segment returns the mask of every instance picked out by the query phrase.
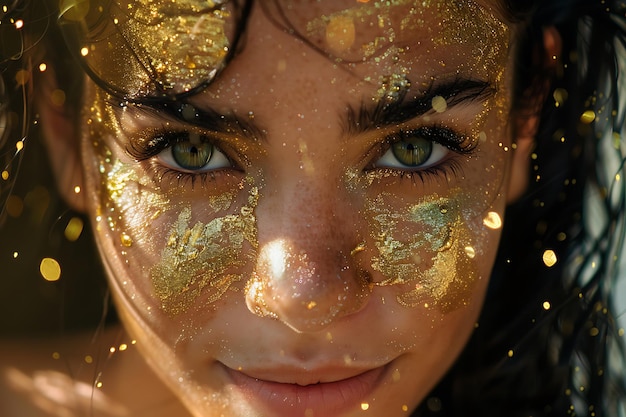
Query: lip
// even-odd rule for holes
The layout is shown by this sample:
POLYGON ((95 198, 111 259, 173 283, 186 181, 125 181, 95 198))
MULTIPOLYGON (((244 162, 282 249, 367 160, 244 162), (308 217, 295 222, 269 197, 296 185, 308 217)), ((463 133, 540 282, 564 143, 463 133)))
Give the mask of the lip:
POLYGON ((254 404, 267 411, 272 416, 283 416, 330 417, 337 416, 350 408, 359 407, 367 397, 381 382, 388 366, 387 365, 367 370, 342 370, 346 377, 337 377, 343 372, 339 370, 329 371, 292 371, 287 370, 283 373, 280 369, 269 371, 238 371, 224 366, 231 379, 234 389, 238 390, 254 404), (318 380, 325 382, 307 383, 276 382, 285 378, 285 374, 290 375, 299 374, 300 379, 305 372, 308 379, 315 375, 318 380), (277 375, 274 379, 271 375, 277 375))

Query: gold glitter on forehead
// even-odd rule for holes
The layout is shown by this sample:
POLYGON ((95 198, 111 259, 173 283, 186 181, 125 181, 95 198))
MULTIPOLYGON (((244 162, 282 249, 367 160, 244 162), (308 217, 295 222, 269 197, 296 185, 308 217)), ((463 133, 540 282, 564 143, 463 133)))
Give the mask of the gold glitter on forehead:
POLYGON ((371 99, 391 101, 401 99, 411 86, 409 78, 417 84, 412 87, 427 87, 433 80, 428 78, 440 73, 453 74, 460 71, 472 77, 487 79, 497 83, 501 81, 507 61, 510 28, 487 9, 472 1, 437 1, 394 0, 366 2, 310 20, 306 28, 307 35, 315 44, 326 45, 328 53, 340 62, 372 62, 381 75, 377 77, 365 76, 364 82, 380 85, 371 99), (431 68, 435 73, 423 74, 423 66, 431 68))
POLYGON ((306 24, 306 33, 309 38, 324 39, 331 52, 337 53, 339 60, 343 57, 341 53, 349 52, 365 60, 371 57, 378 57, 377 62, 395 53, 402 52, 402 47, 419 44, 427 38, 436 46, 469 45, 483 56, 476 56, 494 63, 508 47, 508 26, 487 10, 471 0, 437 1, 393 0, 368 2, 313 19, 306 24), (417 40, 415 30, 420 30, 423 36, 417 40), (403 46, 399 48, 392 47, 395 42, 403 46), (433 24, 433 18, 437 19, 438 23, 433 24))
POLYGON ((161 91, 177 93, 185 92, 212 78, 228 53, 230 42, 226 32, 231 13, 218 7, 221 2, 194 0, 122 0, 106 5, 108 7, 82 25, 92 32, 85 33, 81 53, 97 76, 131 95, 155 93, 155 81, 161 91))
POLYGON ((193 87, 191 83, 212 77, 216 68, 223 60, 228 50, 229 42, 225 32, 225 21, 229 16, 229 12, 218 10, 208 13, 200 13, 208 4, 197 0, 156 1, 152 0, 137 0, 134 5, 136 12, 136 22, 130 21, 126 28, 130 43, 136 51, 145 51, 145 57, 151 61, 143 64, 153 68, 159 81, 167 88, 173 88, 178 91, 185 91, 193 87))
POLYGON ((198 221, 191 227, 191 210, 187 208, 183 210, 172 227, 166 246, 161 255, 161 259, 149 272, 157 297, 161 300, 163 309, 169 314, 174 315, 186 311, 195 299, 202 295, 203 302, 209 304, 215 302, 235 283, 244 279, 243 274, 233 272, 253 259, 258 245, 256 223, 254 211, 258 201, 258 190, 253 187, 250 192, 248 204, 242 207, 239 213, 216 218, 205 224, 198 221), (247 257, 244 250, 246 244, 250 252, 247 257))
MULTIPOLYGON (((484 8, 471 1, 454 1, 450 2, 437 2, 443 20, 440 25, 441 33, 433 38, 434 44, 440 46, 458 45, 460 46, 469 45, 476 54, 472 57, 468 57, 474 59, 473 65, 483 65, 485 71, 502 66, 506 59, 509 43, 509 30, 507 26, 484 8)), ((499 80, 501 73, 494 78, 499 80)))

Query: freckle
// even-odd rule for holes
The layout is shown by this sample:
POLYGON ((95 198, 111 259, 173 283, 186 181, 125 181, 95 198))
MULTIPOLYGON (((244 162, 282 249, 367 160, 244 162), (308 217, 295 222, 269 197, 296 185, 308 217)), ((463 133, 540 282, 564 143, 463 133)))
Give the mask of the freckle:
POLYGON ((287 67, 287 64, 285 60, 283 59, 282 59, 278 61, 277 66, 277 72, 281 73, 286 71, 287 67))

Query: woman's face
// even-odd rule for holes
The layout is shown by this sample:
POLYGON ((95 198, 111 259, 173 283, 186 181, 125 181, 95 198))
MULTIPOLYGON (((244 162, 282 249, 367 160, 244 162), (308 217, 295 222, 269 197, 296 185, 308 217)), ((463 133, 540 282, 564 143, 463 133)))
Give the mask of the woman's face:
MULTIPOLYGON (((491 3, 479 1, 347 1, 280 2, 280 13, 267 3, 254 5, 240 51, 208 88, 183 103, 129 104, 113 98, 90 83, 83 121, 83 158, 87 175, 87 195, 99 245, 122 320, 155 370, 196 416, 402 416, 410 413, 444 374, 463 347, 476 322, 498 244, 507 183, 510 139, 506 121, 509 109, 509 29, 491 3), (294 26, 289 32, 277 20, 283 16, 294 26)), ((187 88, 187 69, 218 63, 228 43, 220 35, 225 13, 197 19, 187 16, 166 17, 172 2, 123 3, 128 10, 141 8, 161 23, 150 31, 127 30, 135 50, 164 50, 181 60, 154 59, 152 67, 175 88, 187 88), (197 39, 214 39, 221 41, 218 48, 204 48, 197 39)), ((129 71, 113 82, 129 89, 141 87, 142 76, 129 71)), ((104 64, 127 59, 119 49, 102 56, 104 64)))

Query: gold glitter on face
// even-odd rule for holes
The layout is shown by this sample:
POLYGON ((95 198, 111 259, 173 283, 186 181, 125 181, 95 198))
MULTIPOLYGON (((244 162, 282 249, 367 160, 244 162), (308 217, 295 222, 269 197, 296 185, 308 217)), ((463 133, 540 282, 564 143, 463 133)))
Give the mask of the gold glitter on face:
POLYGON ((177 314, 185 311, 201 293, 205 303, 212 303, 219 299, 232 285, 245 277, 236 271, 249 260, 254 258, 254 253, 257 246, 256 221, 253 212, 258 200, 258 189, 252 188, 247 206, 241 208, 240 213, 216 218, 205 224, 198 222, 190 227, 192 214, 190 209, 184 209, 172 227, 166 246, 162 253, 160 262, 150 269, 150 275, 156 294, 162 302, 163 309, 170 314, 177 314), (244 255, 248 247, 248 256, 244 255))
MULTIPOLYGON (((312 376, 310 383, 354 376, 353 370, 393 363, 393 379, 353 406, 376 415, 410 414, 456 357, 474 327, 495 255, 500 230, 483 223, 488 213, 503 213, 510 141, 505 118, 509 111, 508 31, 471 1, 292 1, 257 3, 251 12, 246 41, 225 72, 203 91, 165 110, 151 101, 119 105, 109 97, 98 97, 85 123, 87 157, 96 168, 84 191, 101 220, 94 222, 110 284, 125 326, 139 337, 148 361, 195 415, 250 415, 264 411, 235 390, 223 371, 244 372, 266 365, 281 383, 285 366, 312 376), (183 169, 170 152, 191 133, 204 135, 229 161, 200 170, 183 169), (405 165, 395 152, 400 142, 424 144, 437 144, 428 163, 405 165), (281 5, 302 37, 287 33, 271 12, 281 5), (453 27, 462 38, 465 26, 470 27, 468 39, 444 39, 453 27), (332 367, 331 375, 318 375, 319 365, 332 367), (246 121, 246 131, 229 120, 246 121), (364 15, 349 11, 364 6, 364 15)), ((138 15, 149 21, 153 3, 160 14, 167 6, 161 0, 145 1, 138 15)), ((181 90, 189 79, 183 65, 172 81, 181 90)), ((125 85, 141 90, 144 86, 133 75, 125 85)), ((148 38, 132 40, 137 49, 150 47, 148 38)))
MULTIPOLYGON (((294 244, 281 239, 265 243, 259 248, 257 266, 245 288, 246 302, 249 310, 260 317, 270 317, 280 320, 295 331, 299 332, 312 327, 323 327, 331 323, 339 315, 348 314, 360 310, 372 289, 369 274, 363 270, 356 268, 350 257, 332 250, 325 251, 329 258, 314 256, 318 261, 313 260, 311 255, 305 251, 294 251, 294 244), (341 266, 338 271, 330 270, 318 260, 330 262, 332 258, 340 260, 341 266)), ((353 258, 361 249, 355 248, 349 255, 353 258)))
MULTIPOLYGON (((395 0, 366 2, 350 8, 333 12, 329 11, 327 15, 312 19, 307 23, 305 32, 310 40, 323 39, 330 53, 340 61, 353 62, 372 60, 378 65, 386 61, 400 62, 403 55, 416 47, 428 49, 430 55, 436 55, 435 50, 452 46, 470 48, 467 54, 466 64, 482 75, 490 75, 494 69, 502 66, 508 49, 509 37, 508 26, 499 20, 490 12, 473 1, 434 1, 395 0), (433 20, 439 24, 432 25, 433 20)), ((394 69, 395 76, 406 76, 412 68, 403 64, 394 69)))
MULTIPOLYGON (((208 304, 214 302, 236 282, 244 277, 237 268, 254 258, 253 253, 243 257, 245 250, 253 251, 257 247, 255 218, 253 212, 258 200, 258 191, 256 187, 250 188, 248 201, 236 214, 218 215, 225 212, 235 210, 234 206, 237 196, 246 186, 244 181, 237 187, 206 195, 197 211, 215 216, 206 224, 199 221, 192 223, 192 205, 179 192, 181 188, 161 187, 159 181, 146 173, 140 163, 126 160, 126 155, 118 155, 119 150, 111 150, 100 141, 95 141, 92 146, 98 157, 101 191, 98 213, 99 228, 106 227, 113 234, 113 241, 128 262, 135 260, 138 253, 147 267, 154 260, 153 266, 144 269, 161 308, 170 316, 184 312, 201 293, 208 304)), ((102 93, 97 92, 88 124, 94 137, 113 137, 122 138, 126 135, 119 118, 110 106, 103 106, 102 93)))
MULTIPOLYGON (((121 214, 128 214, 129 211, 133 211, 134 207, 139 206, 148 212, 150 220, 154 220, 170 208, 170 200, 154 190, 148 178, 139 176, 132 165, 123 163, 117 159, 106 175, 106 187, 110 201, 113 205, 105 203, 106 211, 111 212, 115 210, 120 210, 121 214)), ((115 228, 112 222, 112 228, 115 228)))
POLYGON ((227 7, 220 7, 222 1, 178 0, 120 0, 100 5, 92 4, 89 13, 79 12, 81 3, 75 5, 69 4, 62 10, 61 23, 75 24, 77 20, 84 33, 69 35, 80 39, 80 53, 98 77, 130 97, 160 93, 183 93, 214 77, 229 50, 230 44, 228 36, 231 14, 227 7))
POLYGON ((398 295, 397 299, 400 304, 411 307, 433 304, 443 312, 451 311, 463 305, 470 297, 476 275, 476 267, 471 260, 476 255, 471 245, 470 234, 461 215, 461 203, 458 199, 430 196, 419 203, 400 210, 390 208, 389 195, 382 194, 367 203, 365 216, 370 219, 371 236, 378 254, 372 258, 372 267, 383 275, 383 280, 374 283, 379 286, 401 285, 412 289, 398 295), (472 248, 473 257, 468 254, 466 247, 472 248))

